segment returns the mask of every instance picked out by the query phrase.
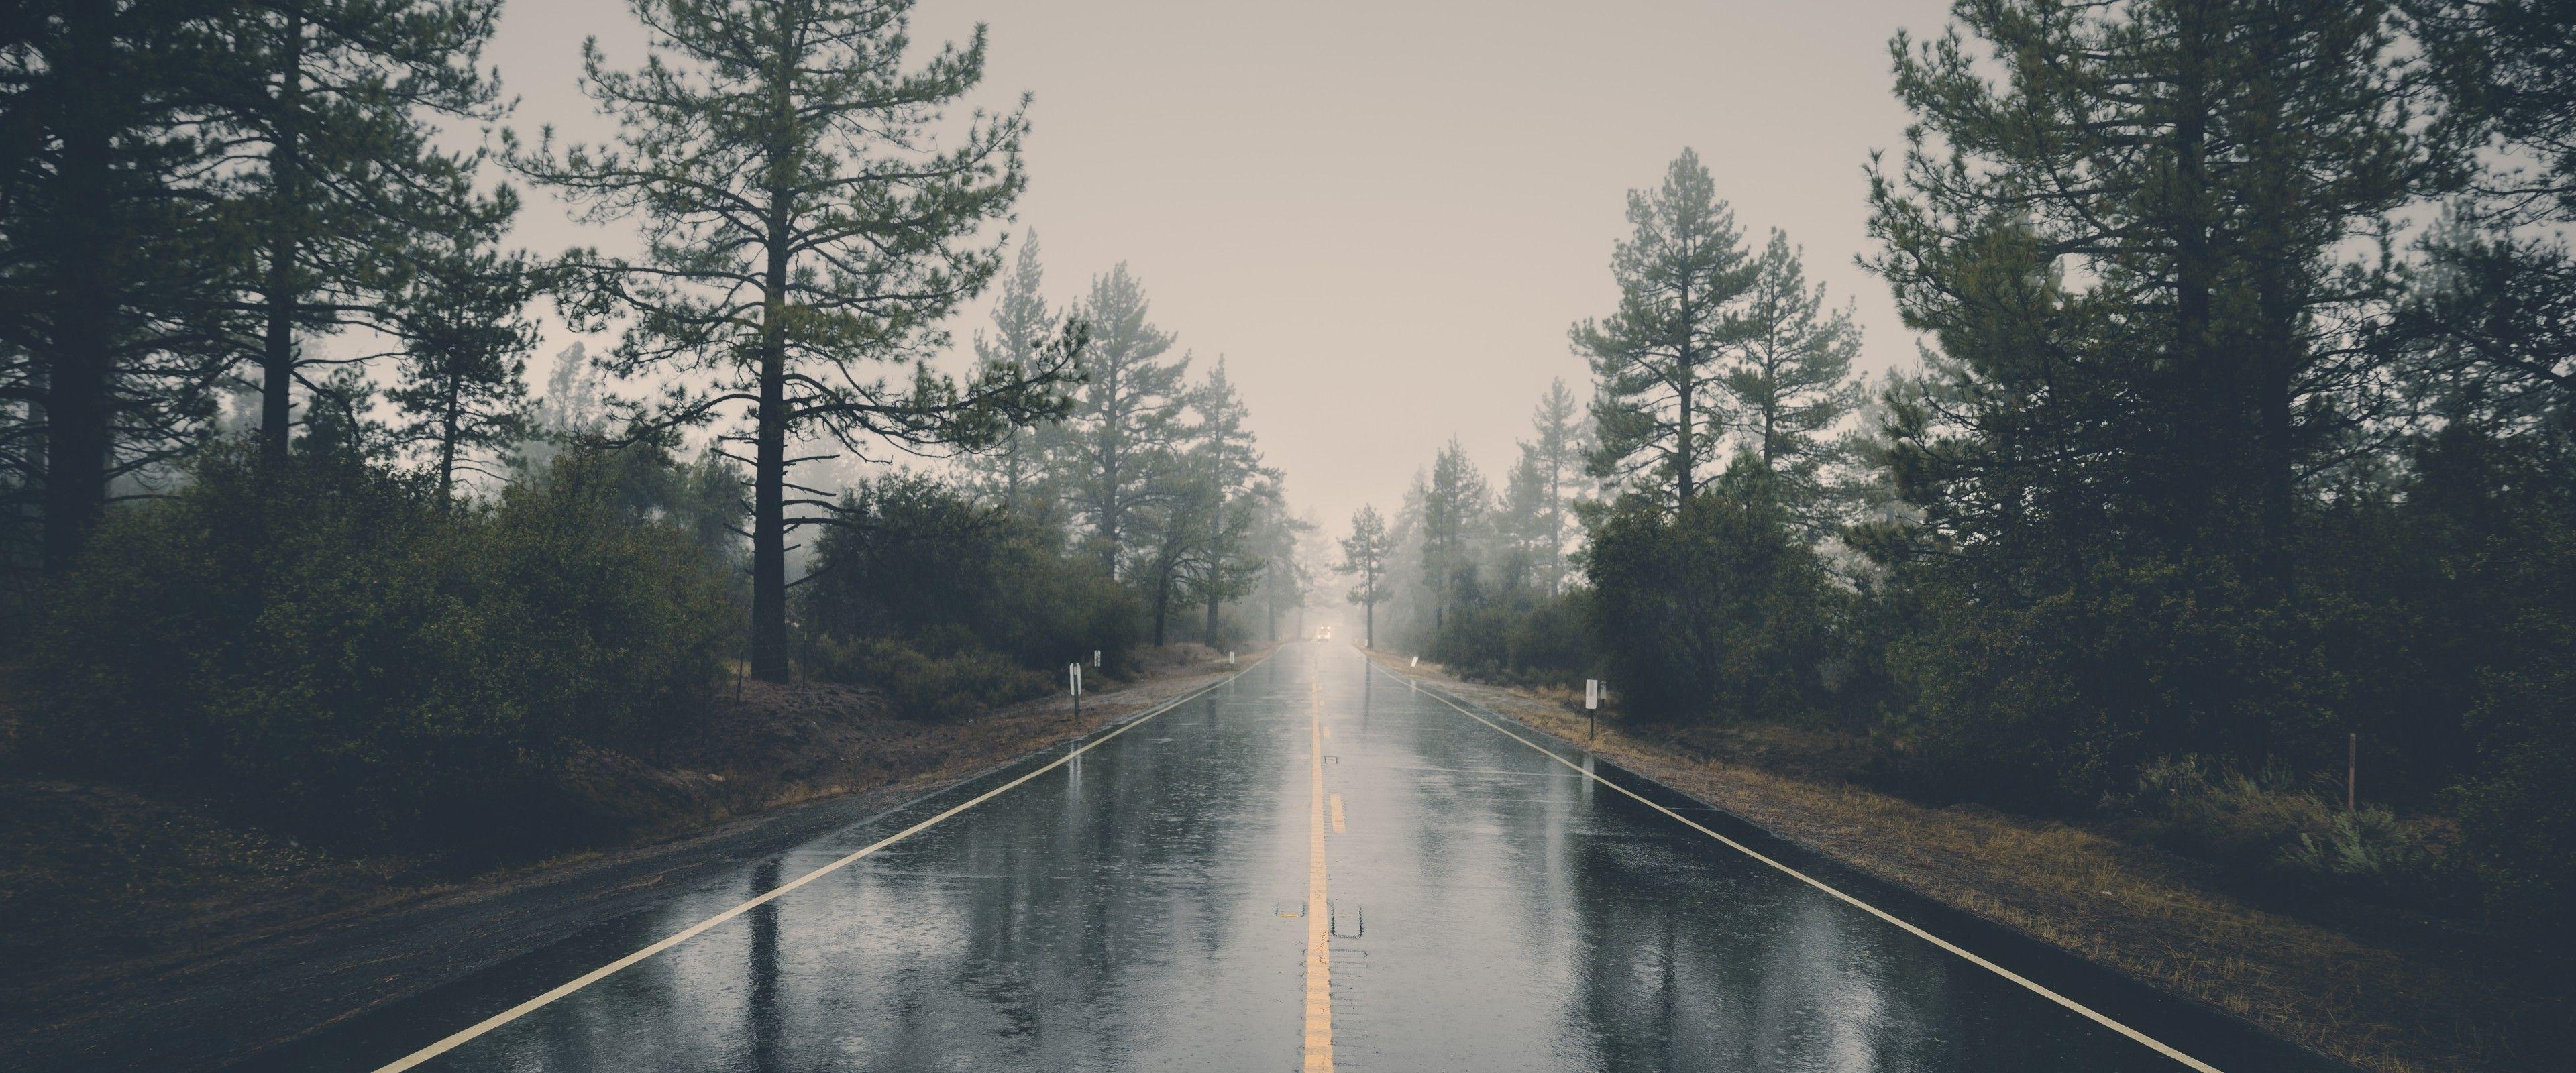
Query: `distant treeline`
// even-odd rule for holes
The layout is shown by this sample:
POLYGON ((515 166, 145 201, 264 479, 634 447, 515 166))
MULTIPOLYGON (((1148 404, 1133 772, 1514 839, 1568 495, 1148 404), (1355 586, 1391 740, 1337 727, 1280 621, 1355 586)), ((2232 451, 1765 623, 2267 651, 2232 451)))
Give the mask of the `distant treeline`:
POLYGON ((651 55, 611 58, 586 45, 584 90, 619 132, 605 144, 526 143, 502 129, 510 103, 481 61, 501 0, 174 0, 20 5, 0 26, 0 652, 0 760, 195 796, 247 817, 352 846, 519 852, 585 837, 580 769, 604 751, 646 751, 708 715, 718 685, 836 678, 884 688, 907 716, 952 717, 1049 690, 1065 664, 1098 652, 1112 676, 1175 632, 1212 645, 1270 633, 1304 594, 1277 475, 1263 467, 1221 362, 1193 384, 1122 266, 1064 312, 1044 302, 1035 244, 1005 230, 1025 185, 1023 108, 966 112, 984 73, 985 35, 927 55, 908 50, 908 1, 787 5, 633 0, 651 55), (537 184, 638 235, 636 255, 532 254, 502 244, 521 206, 509 180, 537 184), (567 347, 540 398, 527 381, 543 304, 579 333, 615 333, 604 352, 567 347), (1001 301, 972 371, 942 371, 952 318, 1002 277, 1001 301), (907 455, 965 462, 916 474, 882 464, 907 455))
POLYGON ((1572 331, 1595 382, 1588 423, 1555 388, 1498 498, 1453 442, 1388 521, 1363 510, 1343 548, 1377 631, 1470 672, 1557 684, 1604 677, 1634 720, 1786 721, 1868 737, 1888 785, 1934 799, 2141 818, 2160 840, 2286 878, 2451 911, 2543 920, 2576 895, 2576 431, 2576 63, 2576 18, 2552 3, 2069 4, 2008 0, 1957 4, 1950 35, 1893 41, 1897 93, 1915 121, 1902 154, 1870 163, 1871 268, 1929 343, 1922 361, 1865 391, 1850 369, 1860 341, 1780 236, 1749 244, 1693 154, 1628 202, 1634 232, 1613 257, 1619 308, 1572 331), (2347 749, 2357 740, 2359 781, 2346 788, 2347 749))

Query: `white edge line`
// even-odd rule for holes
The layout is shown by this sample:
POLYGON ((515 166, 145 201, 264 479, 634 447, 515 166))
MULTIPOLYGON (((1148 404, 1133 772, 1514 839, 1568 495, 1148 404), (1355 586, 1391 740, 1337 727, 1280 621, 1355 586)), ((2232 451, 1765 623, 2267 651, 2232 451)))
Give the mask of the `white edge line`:
POLYGON ((373 1073, 401 1073, 730 920, 747 911, 774 900, 825 875, 845 867, 1069 762, 1075 757, 1147 721, 1218 688, 1259 665, 1259 660, 1230 675, 1159 705, 1108 732, 1019 777, 704 920, 688 928, 565 983, 381 1067, 373 1073))
MULTIPOLYGON (((2118 1021, 1937 936, 1917 926, 1706 827, 1619 784, 1610 781, 1449 699, 1436 689, 1424 689, 1424 693, 1598 783, 1611 788, 1742 853, 2029 990, 2201 1073, 2223 1073, 2218 1069, 2118 1021)), ((1369 659, 1370 668, 1384 674, 1394 674, 1369 659)))

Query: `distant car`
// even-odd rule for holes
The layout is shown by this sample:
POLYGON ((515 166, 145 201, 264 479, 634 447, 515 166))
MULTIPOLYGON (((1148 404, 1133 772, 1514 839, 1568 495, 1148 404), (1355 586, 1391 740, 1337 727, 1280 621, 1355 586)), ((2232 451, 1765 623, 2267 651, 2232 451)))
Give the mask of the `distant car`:
POLYGON ((1315 635, 1315 640, 1320 641, 1329 641, 1332 636, 1332 629, 1328 626, 1323 627, 1319 627, 1315 635))

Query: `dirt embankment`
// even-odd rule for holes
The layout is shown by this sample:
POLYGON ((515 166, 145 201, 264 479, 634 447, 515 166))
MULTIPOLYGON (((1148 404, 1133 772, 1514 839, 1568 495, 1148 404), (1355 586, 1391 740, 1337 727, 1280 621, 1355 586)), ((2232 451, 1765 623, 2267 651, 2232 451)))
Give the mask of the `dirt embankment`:
POLYGON ((575 763, 583 798, 625 836, 547 861, 473 873, 436 859, 338 854, 300 845, 287 836, 224 822, 206 809, 101 784, 0 774, 0 1008, 0 1053, 57 1053, 173 1002, 205 1003, 210 1010, 253 999, 220 991, 303 988, 294 1001, 318 1012, 304 1025, 283 1017, 272 1035, 279 1040, 491 962, 618 906, 698 878, 711 862, 785 846, 1185 693, 1237 669, 1197 645, 1152 653, 1138 679, 1085 696, 1079 723, 1064 696, 1018 704, 961 722, 904 719, 873 690, 826 684, 745 684, 720 696, 701 730, 641 755, 592 752, 575 763), (478 936, 469 954, 434 936, 461 927, 478 936))
POLYGON ((2506 969, 2479 945, 2352 933, 2269 910, 2230 892, 2226 879, 2209 866, 2078 826, 2011 815, 1973 806, 1929 807, 1859 785, 1865 751, 1826 736, 1772 728, 1631 728, 1607 718, 1589 741, 1579 693, 1504 688, 1458 681, 1432 666, 1378 659, 1391 672, 1419 677, 1541 732, 1582 747, 1868 873, 2028 934, 2186 998, 2205 1003, 2363 1068, 2380 1071, 2567 1069, 2576 1050, 2576 998, 2565 975, 2506 969))

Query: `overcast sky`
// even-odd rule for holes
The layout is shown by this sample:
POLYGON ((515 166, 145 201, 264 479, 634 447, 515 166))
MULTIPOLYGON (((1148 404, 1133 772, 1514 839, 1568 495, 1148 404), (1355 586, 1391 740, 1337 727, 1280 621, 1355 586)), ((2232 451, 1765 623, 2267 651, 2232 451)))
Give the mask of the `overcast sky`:
MULTIPOLYGON (((1391 509, 1411 475, 1454 433, 1498 485, 1536 397, 1554 376, 1588 395, 1587 372, 1565 343, 1569 323, 1611 311, 1610 249, 1624 231, 1624 191, 1653 184, 1682 146, 1698 149, 1756 248, 1769 227, 1785 229, 1837 303, 1856 298, 1871 372, 1911 359, 1914 348, 1883 288, 1852 265, 1865 246, 1863 165, 1871 149, 1899 146, 1905 117, 1888 92, 1887 40, 1900 27, 1937 32, 1947 5, 1937 0, 1521 3, 1390 0, 1251 3, 1221 0, 921 0, 912 35, 921 51, 989 24, 992 50, 981 104, 1006 107, 1022 89, 1035 94, 1027 159, 1032 178, 1016 227, 1040 232, 1052 300, 1075 297, 1093 274, 1124 260, 1147 287, 1156 320, 1204 363, 1225 356, 1271 463, 1285 470, 1292 502, 1339 530, 1362 501, 1391 509)), ((644 37, 621 0, 512 0, 488 59, 523 103, 510 125, 596 138, 604 129, 574 87, 580 39, 595 34, 617 67, 640 62, 644 37)), ((535 194, 518 239, 542 251, 611 238, 571 224, 560 206, 535 194)), ((980 303, 960 324, 961 343, 986 316, 980 303)))

